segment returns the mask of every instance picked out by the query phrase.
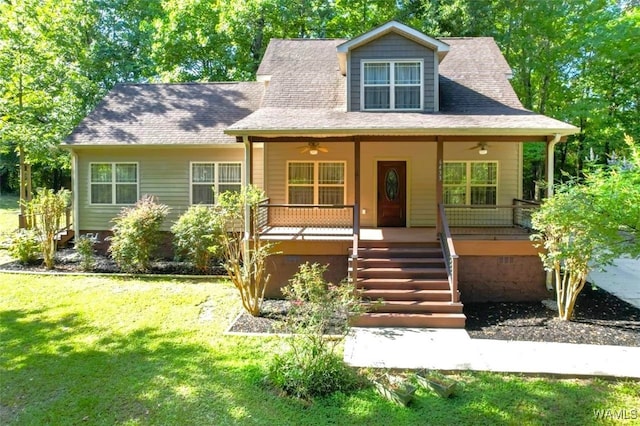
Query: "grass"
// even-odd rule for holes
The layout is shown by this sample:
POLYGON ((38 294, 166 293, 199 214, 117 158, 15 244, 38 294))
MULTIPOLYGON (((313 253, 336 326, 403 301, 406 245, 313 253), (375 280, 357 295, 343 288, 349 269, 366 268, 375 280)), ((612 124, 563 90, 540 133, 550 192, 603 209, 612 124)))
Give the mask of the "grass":
POLYGON ((4 195, 0 195, 0 264, 10 261, 11 259, 4 249, 6 240, 9 234, 18 228, 18 216, 19 212, 18 203, 18 198, 17 196, 2 194, 4 195))
POLYGON ((308 404, 279 396, 262 383, 270 355, 281 346, 277 339, 252 338, 222 335, 239 310, 239 301, 234 288, 226 281, 215 282, 46 276, 0 274, 0 425, 56 424, 193 425, 209 424, 304 425, 342 424, 356 425, 475 424, 578 425, 600 423, 594 416, 595 409, 626 410, 627 419, 640 410, 640 383, 631 381, 565 380, 480 373, 465 373, 457 376, 464 384, 462 392, 453 399, 443 400, 430 393, 419 391, 415 403, 405 409, 379 398, 372 389, 364 389, 352 395, 337 395, 308 404))
POLYGON ((7 233, 17 229, 18 225, 18 216, 19 212, 18 203, 18 198, 17 196, 2 194, 4 195, 0 195, 0 234, 7 233))

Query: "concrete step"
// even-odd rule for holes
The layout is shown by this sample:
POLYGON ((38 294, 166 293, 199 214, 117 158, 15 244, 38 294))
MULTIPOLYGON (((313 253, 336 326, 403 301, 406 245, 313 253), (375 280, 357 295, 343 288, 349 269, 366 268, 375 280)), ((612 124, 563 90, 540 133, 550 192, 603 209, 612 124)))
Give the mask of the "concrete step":
POLYGON ((449 284, 448 279, 431 279, 409 278, 359 278, 357 282, 357 287, 363 289, 394 289, 417 290, 449 290, 449 284))
POLYGON ((401 289, 367 289, 360 292, 362 299, 374 301, 381 299, 385 301, 452 301, 451 292, 449 289, 443 290, 423 290, 401 289))
POLYGON ((369 312, 384 313, 462 313, 463 311, 463 306, 460 302, 454 303, 450 301, 418 300, 395 300, 385 299, 385 301, 381 303, 372 302, 370 306, 369 312))
POLYGON ((364 314, 353 320, 351 325, 359 327, 418 327, 425 328, 429 327, 436 328, 464 328, 466 318, 464 314, 460 313, 378 313, 374 312, 364 314))

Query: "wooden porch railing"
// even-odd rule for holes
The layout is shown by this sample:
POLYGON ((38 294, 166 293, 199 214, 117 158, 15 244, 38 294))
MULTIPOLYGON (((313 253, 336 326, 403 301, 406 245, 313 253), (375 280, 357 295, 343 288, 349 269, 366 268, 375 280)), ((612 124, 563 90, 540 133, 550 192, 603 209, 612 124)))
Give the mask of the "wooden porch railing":
POLYGON ((288 235, 291 228, 304 228, 306 235, 339 236, 351 235, 358 220, 358 208, 354 205, 322 205, 300 204, 271 204, 268 199, 260 202, 257 209, 259 232, 263 233, 268 230, 269 235, 288 235))
MULTIPOLYGON (((72 216, 73 210, 72 206, 68 206, 63 215, 59 219, 59 223, 57 226, 58 230, 58 234, 68 231, 72 229, 72 216)), ((29 212, 21 216, 20 225, 21 228, 32 229, 34 228, 39 220, 40 214, 29 212)))
POLYGON ((323 237, 332 236, 338 236, 343 237, 348 235, 352 240, 351 265, 352 269, 351 276, 352 283, 356 284, 358 276, 359 239, 360 227, 358 205, 318 205, 296 204, 270 204, 269 199, 264 199, 259 204, 257 210, 259 233, 267 233, 271 236, 278 235, 289 236, 292 228, 303 228, 305 236, 319 235, 323 237))
POLYGON ((444 205, 440 204, 439 209, 441 220, 442 230, 439 236, 443 252, 445 256, 445 262, 447 270, 450 290, 452 295, 452 303, 457 303, 460 299, 458 288, 458 256, 456 253, 444 205))
POLYGON ((532 228, 531 223, 531 214, 538 209, 540 204, 537 202, 518 199, 514 199, 511 205, 447 205, 443 206, 448 216, 448 222, 451 227, 517 227, 529 230, 532 228))

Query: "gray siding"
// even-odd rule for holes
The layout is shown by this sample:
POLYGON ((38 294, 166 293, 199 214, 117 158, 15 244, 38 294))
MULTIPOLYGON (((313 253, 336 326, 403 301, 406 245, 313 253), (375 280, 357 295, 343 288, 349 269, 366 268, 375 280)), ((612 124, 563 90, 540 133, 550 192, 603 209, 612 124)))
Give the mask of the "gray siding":
POLYGON ((350 53, 349 62, 348 105, 350 111, 360 111, 361 69, 361 61, 366 60, 377 60, 386 59, 390 60, 405 59, 422 59, 424 76, 424 112, 435 112, 435 98, 434 87, 435 81, 434 70, 435 52, 413 41, 394 33, 390 33, 354 50, 350 53))

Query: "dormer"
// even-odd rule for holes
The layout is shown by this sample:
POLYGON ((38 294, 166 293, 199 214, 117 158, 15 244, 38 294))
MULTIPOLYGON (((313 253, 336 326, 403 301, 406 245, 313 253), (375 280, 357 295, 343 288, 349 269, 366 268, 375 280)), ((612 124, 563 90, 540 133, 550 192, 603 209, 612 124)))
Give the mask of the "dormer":
POLYGON ((438 86, 439 64, 449 50, 449 45, 395 21, 391 21, 366 33, 339 45, 337 48, 340 70, 347 79, 347 111, 387 112, 435 112, 439 111, 438 86))

